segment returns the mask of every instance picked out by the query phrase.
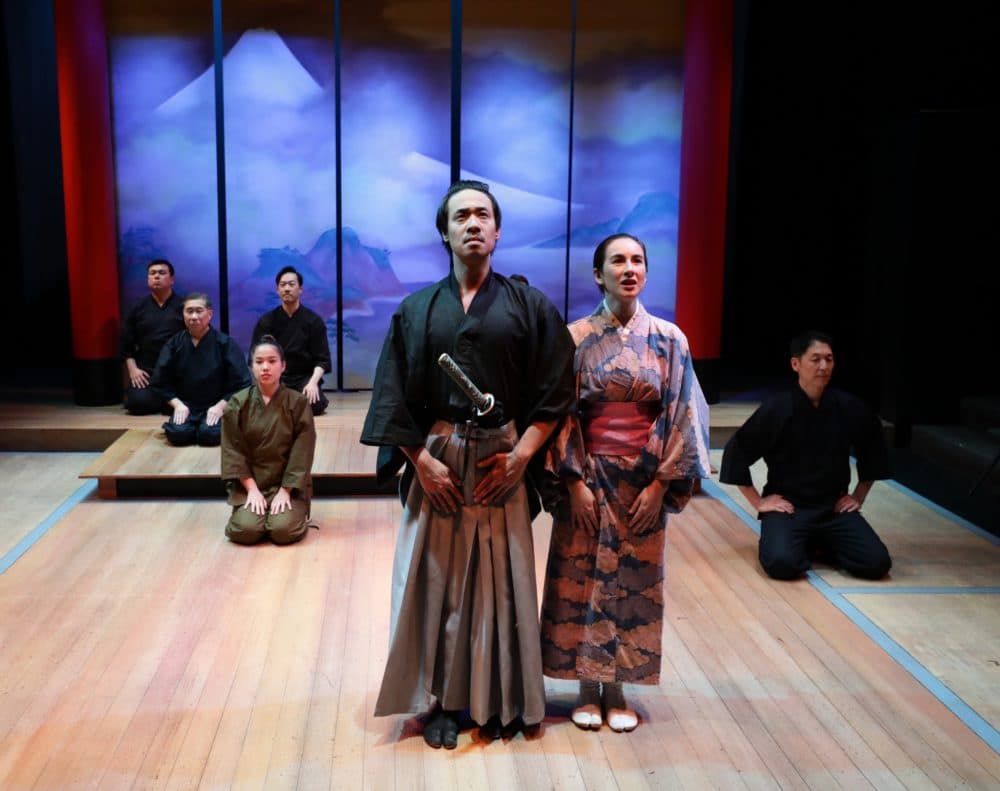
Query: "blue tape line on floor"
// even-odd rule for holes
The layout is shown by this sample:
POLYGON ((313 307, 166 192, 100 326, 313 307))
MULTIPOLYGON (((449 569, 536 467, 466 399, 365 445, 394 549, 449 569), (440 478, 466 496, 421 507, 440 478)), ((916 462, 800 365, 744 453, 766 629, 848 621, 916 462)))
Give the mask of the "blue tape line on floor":
POLYGON ((44 534, 76 505, 92 493, 97 487, 97 480, 90 480, 83 484, 71 495, 52 513, 0 559, 0 574, 2 574, 30 549, 44 534))
MULTIPOLYGON (((809 571, 806 578, 824 597, 840 610, 871 639, 996 752, 1000 752, 1000 733, 973 709, 849 602, 845 599, 842 591, 831 586, 813 571, 809 571)), ((705 492, 722 503, 754 531, 759 537, 759 524, 742 508, 713 480, 704 479, 701 486, 705 492)), ((897 592, 890 588, 884 588, 877 592, 888 594, 897 592)), ((967 591, 945 590, 948 594, 967 591)), ((970 526, 963 520, 953 517, 958 521, 970 526)), ((905 487, 898 487, 905 492, 910 493, 905 487)), ((865 593, 874 592, 870 589, 863 589, 865 593)), ((991 592, 996 589, 982 589, 991 592)))

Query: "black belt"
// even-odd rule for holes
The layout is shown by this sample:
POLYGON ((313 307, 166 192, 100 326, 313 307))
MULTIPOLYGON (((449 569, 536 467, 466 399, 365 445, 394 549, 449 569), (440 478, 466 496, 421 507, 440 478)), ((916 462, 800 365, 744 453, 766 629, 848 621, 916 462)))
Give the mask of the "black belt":
POLYGON ((484 428, 498 428, 508 421, 504 419, 502 410, 496 409, 483 416, 479 416, 475 415, 474 409, 470 408, 468 411, 456 410, 445 410, 442 414, 438 415, 436 419, 455 424, 464 424, 470 420, 474 425, 484 428))

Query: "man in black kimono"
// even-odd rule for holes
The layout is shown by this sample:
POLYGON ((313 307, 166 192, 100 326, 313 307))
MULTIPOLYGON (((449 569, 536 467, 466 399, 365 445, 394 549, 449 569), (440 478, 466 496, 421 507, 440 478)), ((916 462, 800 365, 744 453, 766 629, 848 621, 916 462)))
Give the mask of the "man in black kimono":
POLYGON ((231 394, 250 386, 251 380, 245 357, 235 340, 209 326, 213 315, 211 302, 206 294, 192 293, 182 301, 185 329, 174 335, 163 347, 150 383, 162 399, 161 403, 172 408, 172 418, 162 425, 168 442, 177 446, 193 445, 218 446, 221 438, 221 419, 231 394))
POLYGON ((156 259, 147 265, 147 284, 151 294, 132 305, 125 315, 122 323, 120 348, 122 359, 126 367, 129 381, 125 389, 124 404, 127 411, 135 415, 157 414, 163 410, 163 402, 157 393, 149 387, 149 380, 163 346, 169 339, 184 328, 181 297, 173 291, 174 281, 174 267, 168 260, 156 259))
POLYGON ((261 316, 253 332, 253 346, 263 335, 271 335, 282 345, 286 360, 286 369, 282 377, 282 384, 306 395, 315 416, 322 415, 328 405, 328 400, 322 389, 322 377, 332 369, 326 324, 318 314, 301 304, 303 281, 302 275, 293 266, 285 266, 278 274, 275 280, 281 305, 261 316))
POLYGON ((764 571, 777 580, 801 577, 810 567, 814 553, 856 576, 878 580, 888 573, 892 563, 887 549, 859 510, 875 480, 889 478, 887 451, 879 419, 859 398, 828 386, 834 367, 832 338, 814 330, 798 335, 790 344, 792 369, 798 374, 798 385, 765 401, 730 439, 724 450, 719 481, 737 485, 761 520, 759 559, 764 571), (767 465, 767 482, 760 494, 753 484, 750 468, 761 457, 767 465), (851 476, 850 459, 852 449, 856 457, 859 483, 848 493, 851 476))
POLYGON ((459 713, 466 708, 490 739, 519 717, 528 726, 539 723, 545 714, 531 523, 533 500, 525 479, 527 465, 574 403, 573 342, 559 313, 542 293, 494 272, 490 260, 500 234, 501 212, 486 183, 461 181, 449 188, 438 210, 436 227, 452 261, 448 277, 405 298, 393 317, 378 365, 373 395, 360 441, 379 446, 379 480, 390 478, 406 460, 401 494, 405 499, 393 570, 391 632, 388 658, 375 714, 418 713, 435 704, 423 732, 430 747, 456 747, 459 713), (477 418, 468 398, 436 363, 440 354, 447 352, 481 390, 493 395, 500 406, 477 418))

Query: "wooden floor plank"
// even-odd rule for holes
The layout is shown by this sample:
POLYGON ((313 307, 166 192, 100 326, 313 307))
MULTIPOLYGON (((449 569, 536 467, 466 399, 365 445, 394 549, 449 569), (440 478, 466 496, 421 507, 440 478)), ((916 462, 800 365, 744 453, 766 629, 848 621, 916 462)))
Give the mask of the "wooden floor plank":
POLYGON ((5 516, 0 523, 0 558, 3 558, 61 506, 63 502, 77 491, 81 485, 77 477, 84 468, 99 456, 91 453, 16 453, 0 452, 0 479, 4 484, 0 493, 0 512, 5 516))
MULTIPOLYGON (((354 523, 357 513, 357 503, 329 503, 316 501, 312 515, 320 527, 307 536, 310 548, 317 552, 315 562, 325 573, 325 587, 321 599, 323 616, 313 669, 308 718, 299 774, 299 788, 304 789, 328 789, 336 778, 331 775, 335 740, 335 730, 343 681, 341 669, 351 658, 346 633, 349 610, 345 605, 355 577, 359 572, 357 543, 354 539, 354 523), (319 539, 331 535, 337 539, 329 542, 331 552, 325 555, 320 550, 323 544, 319 539)), ((374 601, 370 610, 376 614, 379 601, 374 601)))
MULTIPOLYGON (((580 732, 566 719, 576 693, 572 683, 547 680, 548 711, 540 736, 484 744, 475 732, 462 732, 458 751, 428 750, 412 716, 373 717, 387 647, 390 569, 400 510, 398 498, 317 498, 313 513, 320 526, 294 547, 232 545, 222 535, 229 508, 220 500, 84 500, 0 578, 0 787, 5 788, 456 788, 936 788, 1000 786, 1000 757, 810 583, 769 581, 755 562, 756 535, 721 502, 702 495, 669 524, 663 679, 658 687, 625 687, 643 720, 632 734, 580 732)), ((989 594, 894 593, 891 584, 864 593, 846 592, 882 628, 934 647, 916 657, 975 700, 990 717, 989 673, 964 673, 963 663, 996 650, 992 642, 974 639, 995 621, 989 594), (961 627, 949 632, 949 616, 961 627)), ((536 526, 536 569, 543 569, 551 522, 544 516, 536 526)), ((932 525, 924 535, 944 542, 943 525, 932 525)))
MULTIPOLYGON (((830 603, 817 596, 815 589, 804 581, 788 583, 769 580, 750 563, 733 565, 742 589, 760 592, 761 613, 771 634, 780 639, 789 651, 798 651, 799 640, 812 655, 820 658, 851 692, 852 700, 883 728, 906 754, 910 762, 934 781, 947 787, 957 781, 947 763, 925 739, 917 723, 910 722, 914 712, 901 713, 897 710, 913 697, 932 707, 938 702, 917 692, 919 684, 890 660, 882 651, 860 634, 855 626, 831 608, 830 603)), ((723 543, 731 545, 754 536, 735 524, 720 520, 713 523, 727 535, 723 543)), ((939 703, 935 715, 929 719, 933 722, 954 723, 939 703)), ((963 739, 969 732, 961 725, 952 735, 963 739)))
MULTIPOLYGON (((870 744, 873 754, 866 757, 889 763, 886 767, 868 768, 867 773, 881 778, 883 771, 892 771, 893 766, 909 764, 909 760, 881 728, 855 700, 855 695, 848 691, 841 679, 826 666, 812 647, 800 642, 782 619, 775 616, 766 595, 772 592, 771 583, 766 582, 748 566, 744 566, 753 577, 737 578, 739 585, 728 592, 721 590, 717 581, 711 587, 731 611, 736 622, 777 663, 792 662, 794 667, 786 665, 776 672, 792 673, 794 668, 805 674, 816 690, 820 690, 840 714, 841 719, 831 723, 832 732, 842 732, 846 723, 863 738, 862 745, 870 744)), ((713 534, 709 520, 701 521, 701 528, 687 531, 685 538, 690 542, 682 566, 687 564, 696 551, 700 557, 695 561, 702 569, 706 559, 714 556, 724 541, 710 539, 713 534)), ((879 779, 878 786, 894 787, 890 779, 879 779)))
POLYGON ((864 595, 847 596, 849 601, 906 649, 917 661, 988 722, 1000 723, 1000 666, 1000 595, 960 593, 948 594, 936 593, 895 595, 888 592, 880 596, 864 595))
POLYGON ((80 475, 81 478, 105 477, 116 473, 126 465, 137 450, 153 436, 157 433, 151 429, 128 429, 89 465, 80 475))
POLYGON ((745 665, 747 673, 762 683, 778 705, 786 711, 801 708, 797 727, 805 734, 817 734, 811 744, 816 753, 835 764, 828 767, 840 785, 859 788, 876 782, 890 788, 903 786, 889 782, 889 771, 863 740, 858 740, 856 728, 826 699, 825 686, 814 682, 791 655, 796 646, 788 639, 778 641, 761 623, 758 614, 765 605, 751 596, 746 586, 738 590, 729 586, 705 556, 683 540, 711 529, 696 507, 687 516, 692 528, 680 531, 677 542, 682 562, 676 566, 686 589, 705 609, 707 615, 719 631, 718 637, 734 655, 731 662, 720 657, 731 673, 735 662, 745 665))

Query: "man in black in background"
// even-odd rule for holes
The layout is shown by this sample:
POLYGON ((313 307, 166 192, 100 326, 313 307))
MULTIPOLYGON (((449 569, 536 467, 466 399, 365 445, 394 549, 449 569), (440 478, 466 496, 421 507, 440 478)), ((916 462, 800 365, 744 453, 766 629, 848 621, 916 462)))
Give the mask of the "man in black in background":
POLYGON ((803 575, 811 566, 810 556, 815 553, 851 574, 868 579, 881 579, 891 568, 890 553, 859 510, 875 480, 889 478, 888 455, 879 419, 863 401, 843 391, 828 387, 834 366, 833 340, 827 334, 807 330, 790 343, 791 366, 798 376, 797 385, 765 401, 730 439, 725 448, 719 478, 722 483, 736 484, 760 517, 759 562, 768 575, 777 579, 792 579, 803 575), (760 494, 753 485, 750 468, 761 457, 767 465, 767 482, 760 494), (851 475, 850 460, 852 449, 857 459, 859 483, 848 493, 851 475))
POLYGON ((169 443, 178 446, 192 445, 217 446, 221 440, 221 419, 229 399, 234 393, 251 385, 251 378, 245 357, 235 340, 209 326, 213 315, 211 300, 204 293, 191 293, 183 301, 185 329, 173 336, 163 347, 149 386, 160 395, 162 405, 172 408, 172 419, 162 425, 169 443))
POLYGON ((329 402, 322 389, 322 377, 332 369, 327 332, 323 318, 300 303, 303 286, 303 277, 293 266, 285 266, 278 274, 275 280, 281 305, 260 317, 253 332, 252 348, 263 335, 272 335, 280 344, 285 353, 286 369, 282 377, 282 383, 292 389, 302 392, 309 400, 314 416, 322 415, 329 402))
POLYGON ((151 294, 132 305, 125 315, 122 323, 120 351, 127 370, 129 381, 125 389, 124 404, 127 411, 135 415, 157 414, 163 410, 162 398, 149 387, 149 382, 163 345, 184 327, 181 297, 173 291, 174 281, 174 266, 166 259, 155 259, 147 265, 147 283, 151 294))

